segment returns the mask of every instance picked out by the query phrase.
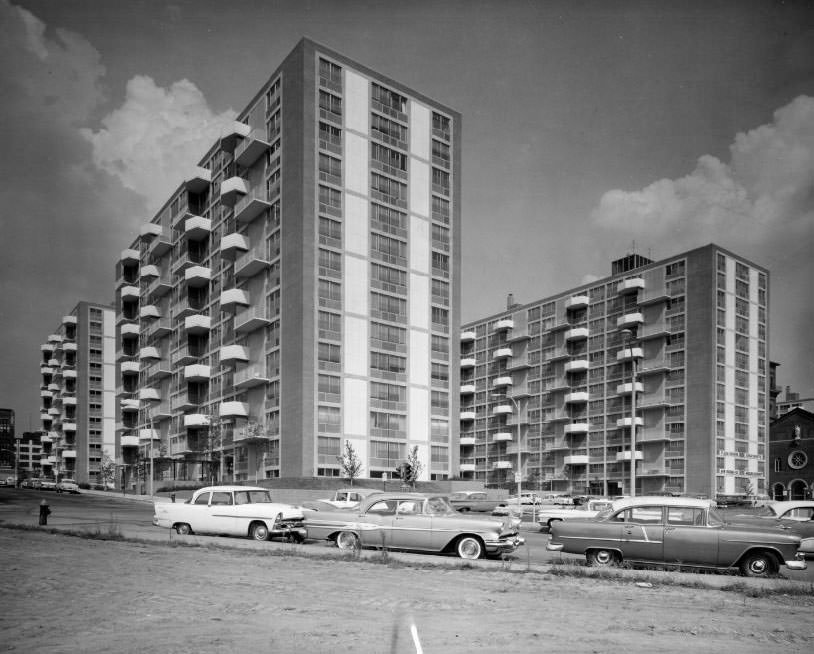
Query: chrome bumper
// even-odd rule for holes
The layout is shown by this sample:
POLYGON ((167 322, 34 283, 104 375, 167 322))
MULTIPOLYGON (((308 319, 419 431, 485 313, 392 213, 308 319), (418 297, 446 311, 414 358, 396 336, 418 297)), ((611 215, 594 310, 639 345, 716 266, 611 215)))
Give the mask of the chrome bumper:
POLYGON ((516 550, 517 548, 525 543, 525 539, 521 536, 517 536, 510 539, 504 539, 497 541, 485 541, 485 547, 488 553, 510 553, 516 550))
POLYGON ((560 543, 553 543, 549 541, 546 545, 546 549, 547 551, 558 552, 563 550, 564 545, 560 543))
POLYGON ((804 555, 798 554, 798 558, 793 560, 789 560, 785 561, 785 565, 791 570, 803 570, 807 569, 807 564, 805 560, 804 555))

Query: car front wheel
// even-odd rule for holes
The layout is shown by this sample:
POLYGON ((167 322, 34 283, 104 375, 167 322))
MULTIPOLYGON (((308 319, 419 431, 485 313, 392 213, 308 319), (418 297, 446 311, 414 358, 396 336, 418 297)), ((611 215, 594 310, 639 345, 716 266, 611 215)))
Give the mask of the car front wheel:
POLYGON ((192 534, 192 530, 189 524, 183 523, 179 523, 181 524, 176 525, 176 530, 177 534, 182 535, 187 535, 192 534))
POLYGON ((358 536, 354 532, 344 531, 339 533, 336 539, 336 545, 340 550, 349 551, 349 550, 354 551, 360 549, 360 541, 358 536))
POLYGON ((619 561, 619 557, 615 551, 604 549, 594 549, 586 553, 586 557, 588 565, 594 567, 612 567, 618 565, 619 561))
POLYGON ((461 559, 474 560, 481 558, 485 552, 482 543, 478 538, 470 536, 466 536, 459 539, 456 546, 456 550, 458 555, 461 559))
POLYGON ((250 535, 254 540, 259 541, 264 541, 268 540, 269 536, 269 532, 268 528, 265 523, 256 523, 252 525, 250 531, 250 535))
POLYGON ((762 577, 771 576, 777 573, 777 563, 773 555, 768 552, 755 552, 747 555, 742 561, 740 565, 740 571, 743 576, 750 577, 762 577))

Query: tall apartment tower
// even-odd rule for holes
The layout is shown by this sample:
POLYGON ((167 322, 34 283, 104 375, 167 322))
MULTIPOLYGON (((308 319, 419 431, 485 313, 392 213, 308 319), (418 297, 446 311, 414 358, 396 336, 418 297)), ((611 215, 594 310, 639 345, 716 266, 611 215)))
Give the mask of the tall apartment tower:
POLYGON ((512 485, 518 472, 526 488, 576 494, 630 494, 632 481, 637 493, 743 494, 765 492, 768 412, 768 271, 713 244, 656 262, 634 254, 614 262, 608 277, 526 305, 511 304, 502 313, 464 325, 461 332, 460 476, 482 480, 490 485, 512 485), (631 452, 631 426, 635 434, 635 446, 631 452))
POLYGON ((115 427, 115 317, 113 307, 82 301, 77 304, 70 314, 63 316, 58 327, 41 347, 41 421, 42 427, 40 468, 44 476, 58 479, 73 478, 79 483, 100 484, 104 481, 100 475, 103 455, 107 455, 112 462, 116 458, 115 427))
POLYGON ((339 456, 349 441, 363 465, 362 478, 388 476, 416 445, 425 479, 449 477, 457 467, 457 445, 458 379, 460 180, 460 114, 305 38, 295 47, 243 111, 121 257, 117 270, 120 447, 128 474, 141 474, 150 456, 156 479, 256 480, 274 477, 340 476, 339 456))

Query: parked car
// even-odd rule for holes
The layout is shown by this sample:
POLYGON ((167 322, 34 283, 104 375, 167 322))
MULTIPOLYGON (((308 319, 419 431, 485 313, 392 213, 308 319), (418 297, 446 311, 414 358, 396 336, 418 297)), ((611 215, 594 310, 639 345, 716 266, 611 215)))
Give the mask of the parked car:
POLYGON ((457 491, 452 493, 448 496, 448 500, 451 506, 456 510, 463 513, 470 512, 489 512, 499 506, 504 506, 506 503, 506 499, 490 498, 486 491, 467 490, 469 491, 457 491))
POLYGON ((814 500, 806 501, 778 501, 772 502, 750 514, 740 514, 733 517, 729 520, 730 523, 749 524, 772 527, 787 530, 796 534, 803 538, 814 537, 814 500))
POLYGON ((42 479, 38 478, 32 478, 30 481, 30 488, 35 489, 42 489, 42 483, 43 483, 42 479))
POLYGON ((71 479, 63 479, 57 483, 55 489, 57 493, 61 493, 66 492, 76 494, 80 493, 79 487, 75 480, 71 479))
POLYGON ((315 501, 327 504, 335 508, 355 508, 366 497, 370 495, 383 492, 377 489, 361 488, 346 488, 336 490, 332 497, 327 499, 320 499, 315 501))
POLYGON ((626 562, 725 570, 736 567, 743 576, 765 576, 776 574, 782 564, 794 570, 806 569, 804 554, 797 552, 801 542, 800 536, 756 527, 726 524, 710 501, 690 498, 653 497, 636 497, 614 502, 612 508, 592 519, 571 521, 557 521, 552 524, 548 550, 586 555, 589 566, 611 566, 626 562))
POLYGON ((42 479, 40 483, 40 490, 56 490, 57 485, 55 481, 50 479, 42 479))
POLYGON ((466 560, 514 552, 525 540, 518 535, 519 520, 493 520, 482 517, 468 517, 454 510, 445 497, 411 492, 398 493, 390 492, 370 496, 363 500, 358 509, 351 512, 344 511, 328 512, 306 510, 306 524, 310 538, 334 541, 341 550, 351 550, 363 547, 383 547, 406 550, 454 553, 466 560))
POLYGON ((8 476, 5 481, 5 485, 8 486, 15 487, 17 482, 17 477, 15 476, 8 476))
POLYGON ((541 528, 545 528, 550 530, 552 523, 556 521, 593 518, 603 511, 610 509, 612 506, 612 501, 608 499, 590 499, 585 503, 569 507, 552 505, 540 507, 537 517, 537 521, 541 528))
POLYGON ((199 489, 185 503, 154 502, 153 525, 176 530, 177 534, 205 534, 242 536, 264 541, 272 537, 282 537, 298 542, 304 541, 308 533, 303 525, 304 515, 300 509, 287 504, 273 502, 269 490, 264 488, 244 486, 213 486, 199 489))

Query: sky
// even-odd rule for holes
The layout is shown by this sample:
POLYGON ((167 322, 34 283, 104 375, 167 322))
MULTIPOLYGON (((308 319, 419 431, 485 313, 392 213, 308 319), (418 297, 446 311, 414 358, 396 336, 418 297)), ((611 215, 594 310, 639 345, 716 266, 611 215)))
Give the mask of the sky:
POLYGON ((462 317, 465 322, 504 310, 508 293, 524 304, 610 274, 610 261, 633 251, 658 259, 713 242, 770 270, 770 359, 779 362, 778 383, 814 398, 814 6, 804 1, 573 1, 491 0, 390 2, 386 0, 129 0, 0 0, 0 139, 4 154, 0 167, 0 406, 16 410, 18 430, 39 429, 40 346, 79 300, 113 303, 115 261, 182 179, 184 167, 195 164, 303 35, 307 36, 462 113, 462 317))

